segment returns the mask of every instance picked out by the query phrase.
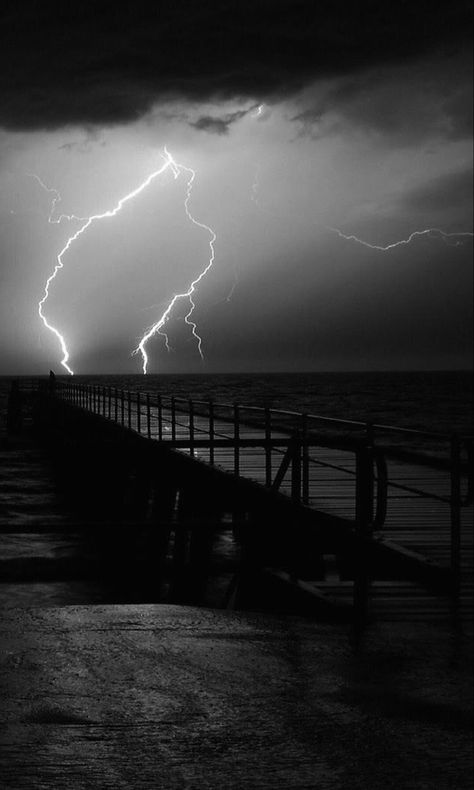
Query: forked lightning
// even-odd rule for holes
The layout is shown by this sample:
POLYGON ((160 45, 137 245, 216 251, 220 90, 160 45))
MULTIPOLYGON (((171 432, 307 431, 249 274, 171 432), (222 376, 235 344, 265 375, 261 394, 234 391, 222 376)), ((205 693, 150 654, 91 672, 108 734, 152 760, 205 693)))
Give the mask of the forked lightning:
POLYGON ((400 246, 408 245, 416 238, 422 236, 434 236, 439 238, 447 244, 454 246, 460 246, 464 242, 460 241, 462 237, 473 237, 473 232, 456 232, 448 233, 436 228, 430 228, 412 232, 407 238, 385 245, 379 245, 370 243, 354 235, 349 235, 345 234, 337 228, 331 227, 327 229, 335 233, 341 238, 358 243, 371 249, 385 252, 400 246))
POLYGON ((87 217, 62 214, 54 218, 57 205, 61 199, 58 190, 46 186, 39 176, 33 175, 44 190, 53 195, 48 222, 58 224, 64 220, 75 221, 82 223, 75 233, 71 235, 57 256, 53 271, 46 281, 43 296, 38 305, 38 313, 45 327, 55 335, 59 342, 62 354, 61 364, 71 376, 74 372, 69 364, 70 355, 64 335, 46 318, 45 305, 50 294, 50 286, 64 265, 64 257, 74 243, 91 225, 100 220, 115 217, 126 203, 138 196, 159 176, 170 168, 175 179, 184 171, 189 174, 184 205, 187 217, 194 225, 205 230, 209 235, 210 256, 207 265, 184 293, 175 295, 159 320, 145 333, 133 354, 140 352, 143 360, 143 373, 147 372, 148 359, 145 347, 148 340, 155 334, 161 334, 165 339, 166 346, 169 350, 168 338, 163 329, 177 300, 187 298, 191 306, 184 319, 191 328, 192 334, 196 338, 199 352, 202 358, 202 338, 198 335, 196 323, 191 319, 195 306, 193 295, 197 285, 214 263, 214 243, 217 236, 210 227, 198 221, 191 215, 188 205, 195 176, 195 171, 176 162, 165 146, 163 155, 164 163, 160 168, 154 171, 136 188, 119 200, 113 209, 87 217))
POLYGON ((178 299, 189 300, 190 308, 184 318, 185 323, 191 327, 192 334, 196 338, 199 355, 203 358, 202 345, 202 339, 197 332, 197 326, 191 317, 195 308, 193 297, 196 287, 212 266, 215 258, 214 244, 217 238, 215 232, 207 225, 195 219, 188 208, 196 173, 193 169, 175 162, 165 147, 165 154, 169 159, 176 177, 181 170, 189 174, 184 205, 186 216, 194 225, 206 231, 209 235, 209 259, 206 265, 199 275, 193 280, 187 290, 181 293, 175 294, 158 321, 146 330, 137 347, 132 353, 136 354, 140 353, 142 357, 142 370, 146 375, 149 361, 146 349, 147 342, 156 334, 163 336, 168 350, 169 346, 167 333, 163 329, 170 317, 171 312, 178 299))

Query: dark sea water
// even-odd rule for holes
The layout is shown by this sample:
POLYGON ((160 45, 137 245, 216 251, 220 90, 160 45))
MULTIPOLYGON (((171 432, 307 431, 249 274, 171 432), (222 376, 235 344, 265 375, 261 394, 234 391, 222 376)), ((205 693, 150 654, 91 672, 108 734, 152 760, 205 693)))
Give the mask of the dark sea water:
MULTIPOLYGON (((168 375, 114 375, 74 376, 74 382, 116 387, 130 390, 206 400, 211 398, 215 401, 302 411, 325 416, 373 422, 446 433, 457 432, 470 435, 473 429, 473 377, 471 371, 437 372, 305 373, 168 375)), ((3 376, 0 380, 0 398, 4 400, 12 378, 3 376)))

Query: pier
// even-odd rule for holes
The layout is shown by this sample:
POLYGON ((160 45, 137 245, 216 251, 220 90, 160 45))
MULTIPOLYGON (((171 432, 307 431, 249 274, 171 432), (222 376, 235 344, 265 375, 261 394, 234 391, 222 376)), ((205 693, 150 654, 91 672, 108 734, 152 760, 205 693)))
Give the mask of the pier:
POLYGON ((344 618, 435 619, 455 617, 470 623, 472 616, 472 492, 473 466, 472 437, 452 436, 308 414, 137 393, 61 381, 36 391, 36 422, 53 451, 61 456, 66 485, 75 489, 75 507, 81 498, 103 521, 136 524, 152 530, 153 576, 149 581, 159 599, 165 560, 172 553, 173 582, 165 600, 191 604, 205 599, 206 574, 210 564, 214 537, 227 524, 238 537, 241 555, 224 604, 241 606, 284 597, 316 612, 344 618))

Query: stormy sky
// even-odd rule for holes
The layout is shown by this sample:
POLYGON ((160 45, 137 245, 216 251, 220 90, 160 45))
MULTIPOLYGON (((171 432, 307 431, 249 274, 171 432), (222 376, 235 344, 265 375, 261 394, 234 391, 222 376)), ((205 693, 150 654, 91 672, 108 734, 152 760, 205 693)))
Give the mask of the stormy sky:
MULTIPOLYGON (((234 0, 200 3, 184 1, 129 4, 22 2, 1 3, 2 43, 0 53, 0 374, 60 372, 61 349, 57 336, 43 325, 37 307, 61 250, 83 222, 58 218, 63 214, 84 218, 109 211, 162 165, 165 144, 177 162, 197 172, 187 206, 194 219, 216 232, 214 265, 196 287, 194 319, 203 342, 204 362, 199 356, 196 340, 184 319, 190 302, 178 299, 165 326, 171 350, 167 352, 163 337, 155 336, 147 344, 150 372, 304 370, 443 369, 472 366, 472 91, 471 2, 318 2, 314 0, 234 0), (379 250, 428 227, 444 232, 415 235, 410 243, 379 250)), ((68 248, 43 308, 48 321, 64 336, 75 373, 141 372, 141 359, 130 355, 147 329, 160 318, 175 294, 185 291, 209 261, 209 233, 186 217, 187 170, 175 177, 170 167, 115 216, 96 221, 68 248)))

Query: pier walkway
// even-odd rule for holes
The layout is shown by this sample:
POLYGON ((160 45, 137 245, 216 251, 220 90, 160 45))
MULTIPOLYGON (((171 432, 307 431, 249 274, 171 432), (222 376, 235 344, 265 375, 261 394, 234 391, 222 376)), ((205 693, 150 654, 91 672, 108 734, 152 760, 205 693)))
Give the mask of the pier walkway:
MULTIPOLYGON (((470 623, 472 616, 473 525, 472 488, 472 437, 460 437, 292 412, 169 397, 63 382, 56 385, 55 397, 83 410, 100 416, 237 479, 250 479, 269 491, 285 495, 301 513, 331 517, 334 529, 349 525, 359 538, 376 548, 377 558, 386 557, 393 573, 371 574, 372 611, 388 619, 411 617, 425 620, 453 614, 453 600, 457 614, 470 623)), ((325 571, 312 578, 291 580, 306 589, 308 584, 333 600, 351 601, 355 580, 330 553, 325 554, 325 571)), ((284 582, 291 581, 286 573, 273 568, 274 576, 284 582)))

